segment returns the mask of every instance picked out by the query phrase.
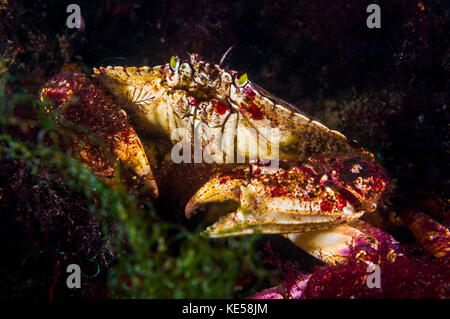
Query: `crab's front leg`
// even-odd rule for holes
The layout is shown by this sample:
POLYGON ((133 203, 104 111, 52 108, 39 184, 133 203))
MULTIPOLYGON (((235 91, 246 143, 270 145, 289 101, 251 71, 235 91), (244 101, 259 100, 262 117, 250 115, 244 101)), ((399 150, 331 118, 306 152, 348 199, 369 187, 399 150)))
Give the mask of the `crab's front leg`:
POLYGON ((286 234, 296 244, 316 257, 332 255, 327 261, 336 259, 334 255, 341 253, 348 247, 347 242, 363 232, 344 224, 357 220, 362 214, 375 210, 377 201, 388 186, 388 180, 384 169, 369 161, 357 158, 343 158, 332 160, 311 160, 307 163, 300 163, 281 161, 279 168, 270 168, 259 162, 251 163, 248 167, 234 170, 217 176, 205 184, 188 202, 185 213, 188 218, 202 212, 212 224, 205 229, 204 234, 211 237, 219 237, 259 233, 286 234))
POLYGON ((78 73, 64 72, 53 77, 41 90, 41 99, 49 104, 49 108, 55 109, 56 120, 74 126, 75 132, 71 136, 71 148, 80 159, 100 177, 110 180, 120 172, 119 165, 124 168, 121 173, 122 178, 131 189, 142 185, 155 199, 158 195, 158 189, 149 163, 142 144, 133 128, 129 123, 125 111, 120 107, 84 74, 78 73))

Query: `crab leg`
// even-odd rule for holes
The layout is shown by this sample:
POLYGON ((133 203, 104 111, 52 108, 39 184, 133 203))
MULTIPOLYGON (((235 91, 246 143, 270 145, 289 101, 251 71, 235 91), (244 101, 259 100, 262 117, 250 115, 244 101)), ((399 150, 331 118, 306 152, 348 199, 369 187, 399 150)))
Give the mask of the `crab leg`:
POLYGON ((449 242, 450 230, 423 213, 411 210, 405 210, 400 213, 402 221, 413 233, 423 247, 437 258, 440 258, 446 256, 450 253, 450 240, 449 242))
MULTIPOLYGON (((352 256, 352 250, 359 247, 370 247, 377 249, 380 243, 387 244, 392 254, 398 250, 398 242, 390 235, 380 230, 361 220, 357 220, 347 224, 342 225, 328 230, 303 233, 288 234, 286 237, 292 241, 295 245, 304 250, 313 256, 329 265, 346 262, 349 256, 352 256)), ((392 255, 393 259, 396 256, 392 255)))
POLYGON ((108 178, 115 177, 117 162, 120 162, 131 174, 126 175, 125 180, 130 186, 141 183, 150 193, 154 197, 158 197, 158 190, 146 154, 139 138, 127 119, 127 114, 108 96, 85 75, 80 73, 65 72, 54 77, 41 89, 41 100, 51 102, 51 107, 60 110, 62 119, 72 124, 84 126, 88 132, 78 132, 72 136, 73 149, 77 151, 80 159, 100 177, 108 178), (95 144, 89 134, 99 141, 101 145, 95 144), (113 156, 112 160, 108 155, 109 151, 113 156))
POLYGON ((354 244, 372 246, 375 244, 367 239, 363 233, 357 229, 346 224, 344 224, 327 230, 299 233, 288 234, 286 237, 297 246, 311 255, 328 264, 342 263, 345 262, 346 258, 351 255, 350 247, 354 244))

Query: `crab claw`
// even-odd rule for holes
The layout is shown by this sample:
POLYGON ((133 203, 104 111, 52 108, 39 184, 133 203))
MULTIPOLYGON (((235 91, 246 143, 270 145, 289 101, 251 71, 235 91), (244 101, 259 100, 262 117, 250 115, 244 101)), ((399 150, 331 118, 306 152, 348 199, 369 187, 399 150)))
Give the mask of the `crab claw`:
POLYGON ((295 162, 281 161, 278 168, 271 168, 259 162, 253 162, 245 169, 240 168, 217 176, 200 188, 189 201, 185 211, 186 217, 190 218, 200 212, 206 213, 207 219, 214 222, 203 233, 210 237, 220 237, 259 233, 284 234, 323 230, 357 219, 366 211, 373 211, 376 207, 375 203, 387 187, 387 178, 381 168, 374 169, 375 164, 361 159, 331 160, 316 160, 304 165, 295 162), (373 172, 365 172, 364 168, 372 168, 373 172))
POLYGON ((56 109, 60 111, 55 113, 55 120, 62 120, 76 126, 84 127, 84 131, 80 130, 71 135, 72 151, 99 177, 111 180, 118 173, 117 164, 121 163, 127 172, 122 176, 127 185, 134 188, 137 184, 153 198, 158 197, 158 189, 147 157, 142 144, 138 136, 128 120, 126 112, 113 101, 100 86, 95 85, 87 76, 81 73, 67 71, 55 76, 46 83, 40 92, 41 100, 50 104, 46 110, 56 109), (94 143, 95 138, 100 143, 94 143))
POLYGON ((302 233, 289 234, 285 236, 297 246, 323 262, 330 265, 346 262, 353 254, 353 250, 359 247, 363 248, 366 247, 378 248, 379 243, 384 243, 389 250, 391 259, 395 259, 398 254, 398 242, 390 235, 380 230, 361 220, 357 220, 348 224, 340 225, 334 228, 327 230, 302 233))

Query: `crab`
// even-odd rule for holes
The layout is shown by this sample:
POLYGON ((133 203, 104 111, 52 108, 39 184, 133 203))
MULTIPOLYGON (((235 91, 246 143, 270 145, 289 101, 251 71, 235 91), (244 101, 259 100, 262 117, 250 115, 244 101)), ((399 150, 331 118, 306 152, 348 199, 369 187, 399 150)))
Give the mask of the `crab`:
MULTIPOLYGON (((111 66, 94 69, 93 80, 79 72, 64 72, 53 77, 41 90, 41 100, 50 102, 47 107, 58 110, 56 120, 76 126, 84 126, 86 130, 74 133, 70 146, 78 157, 99 176, 111 182, 118 174, 130 188, 150 197, 154 201, 169 200, 173 207, 181 208, 188 219, 201 220, 204 235, 210 237, 238 236, 258 233, 283 235, 303 250, 329 264, 344 261, 349 254, 348 243, 356 238, 363 238, 369 246, 375 246, 382 240, 396 243, 391 236, 380 237, 374 228, 359 220, 363 214, 374 212, 390 184, 386 170, 376 162, 373 155, 343 135, 304 115, 294 106, 272 95, 248 79, 247 75, 202 61, 198 54, 191 54, 186 62, 173 56, 167 64, 153 67, 131 67, 111 66)), ((433 252, 448 254, 449 245, 441 246, 433 252)), ((448 238, 448 229, 442 225, 438 235, 448 238)), ((260 296, 273 297, 274 290, 260 296)))

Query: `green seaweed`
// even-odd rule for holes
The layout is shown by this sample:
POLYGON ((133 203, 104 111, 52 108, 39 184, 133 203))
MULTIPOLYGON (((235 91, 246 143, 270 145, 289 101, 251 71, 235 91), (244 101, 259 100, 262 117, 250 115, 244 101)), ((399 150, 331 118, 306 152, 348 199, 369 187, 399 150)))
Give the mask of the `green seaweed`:
MULTIPOLYGON (((258 237, 254 235, 244 239, 211 240, 189 231, 182 226, 164 221, 156 213, 151 203, 147 202, 141 203, 125 190, 124 186, 120 184, 111 185, 98 178, 68 151, 62 151, 58 146, 68 132, 53 120, 51 115, 43 103, 23 92, 17 91, 9 97, 5 92, 5 85, 9 82, 8 74, 4 72, 1 79, 0 96, 0 162, 12 159, 22 161, 29 167, 33 175, 51 186, 54 180, 64 180, 63 184, 51 187, 67 188, 82 195, 91 212, 101 223, 103 227, 104 246, 117 260, 107 272, 107 296, 125 298, 221 298, 242 297, 250 294, 261 287, 245 290, 239 289, 242 274, 260 279, 267 275, 254 248, 254 244, 258 237), (36 119, 25 120, 16 118, 12 111, 21 103, 30 104, 38 111, 36 119), (29 141, 16 137, 12 132, 22 125, 39 129, 36 140, 29 141)), ((64 285, 64 280, 59 279, 60 284, 64 285)))

